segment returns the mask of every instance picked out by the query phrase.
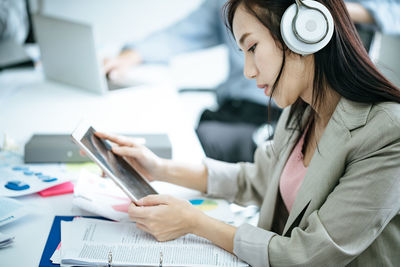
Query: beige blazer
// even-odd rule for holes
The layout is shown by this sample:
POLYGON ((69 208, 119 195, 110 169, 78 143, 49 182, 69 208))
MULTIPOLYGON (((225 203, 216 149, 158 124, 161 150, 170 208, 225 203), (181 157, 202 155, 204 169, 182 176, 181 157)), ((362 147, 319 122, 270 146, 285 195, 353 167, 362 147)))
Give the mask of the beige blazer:
POLYGON ((271 229, 281 173, 298 137, 298 131, 293 136, 284 128, 288 116, 288 109, 284 110, 276 130, 273 142, 259 147, 255 154, 255 164, 247 163, 231 164, 210 160, 205 161, 208 168, 208 194, 212 196, 223 197, 243 205, 254 203, 260 206, 260 219, 257 227, 246 224, 239 227, 236 233, 234 243, 234 254, 254 266, 400 266, 400 104, 392 103, 382 103, 375 105, 357 103, 342 98, 327 126, 309 166, 303 182, 299 190, 282 235, 278 235, 267 230, 271 229))

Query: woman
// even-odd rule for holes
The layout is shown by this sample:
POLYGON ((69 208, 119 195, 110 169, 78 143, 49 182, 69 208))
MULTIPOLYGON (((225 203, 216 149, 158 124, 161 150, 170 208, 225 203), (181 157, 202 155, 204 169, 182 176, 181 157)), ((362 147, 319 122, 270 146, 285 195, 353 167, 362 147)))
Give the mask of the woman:
MULTIPOLYGON (((190 233, 205 237, 253 266, 391 266, 400 263, 400 199, 400 92, 378 72, 370 60, 359 39, 342 0, 331 0, 321 1, 328 10, 325 18, 332 16, 333 20, 327 27, 323 46, 316 53, 304 51, 303 55, 291 51, 288 47, 298 51, 293 45, 285 43, 280 29, 283 13, 295 2, 287 0, 229 0, 226 6, 227 23, 244 55, 245 64, 244 73, 247 78, 254 79, 267 96, 272 96, 280 107, 285 108, 277 127, 273 142, 259 147, 255 154, 255 163, 230 164, 207 159, 201 165, 189 166, 158 158, 146 148, 124 138, 98 133, 99 137, 107 139, 117 144, 113 149, 115 153, 123 156, 148 179, 166 181, 198 190, 211 196, 222 197, 242 205, 254 203, 260 206, 260 217, 258 227, 245 224, 237 228, 223 223, 206 216, 188 203, 165 195, 147 196, 130 207, 129 214, 138 227, 152 234, 159 240, 169 240, 190 233)), ((315 28, 316 24, 306 22, 308 28, 315 28)), ((300 6, 304 1, 296 1, 300 6)))

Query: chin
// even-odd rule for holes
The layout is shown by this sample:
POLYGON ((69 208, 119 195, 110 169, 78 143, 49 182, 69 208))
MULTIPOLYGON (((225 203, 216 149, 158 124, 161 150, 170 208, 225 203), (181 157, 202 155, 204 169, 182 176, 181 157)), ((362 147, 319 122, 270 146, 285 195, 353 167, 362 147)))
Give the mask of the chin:
POLYGON ((286 101, 282 99, 278 98, 273 98, 278 107, 283 109, 289 106, 290 104, 286 101))
POLYGON ((278 107, 282 108, 283 109, 290 106, 296 102, 298 98, 289 97, 275 96, 273 98, 278 107))

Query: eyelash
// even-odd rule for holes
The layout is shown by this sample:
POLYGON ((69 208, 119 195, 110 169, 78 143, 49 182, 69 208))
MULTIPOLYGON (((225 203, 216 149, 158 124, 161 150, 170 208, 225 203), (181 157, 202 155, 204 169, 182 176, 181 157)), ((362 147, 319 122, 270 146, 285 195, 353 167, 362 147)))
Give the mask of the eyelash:
POLYGON ((255 49, 257 45, 258 44, 255 44, 249 48, 248 51, 249 52, 254 53, 255 49))

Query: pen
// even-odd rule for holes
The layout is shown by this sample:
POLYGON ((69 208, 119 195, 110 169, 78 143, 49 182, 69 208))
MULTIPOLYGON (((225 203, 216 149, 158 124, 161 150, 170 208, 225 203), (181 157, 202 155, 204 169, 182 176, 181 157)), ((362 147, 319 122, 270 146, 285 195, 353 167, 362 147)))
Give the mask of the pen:
POLYGON ((163 254, 160 250, 160 258, 159 267, 162 267, 163 261, 163 254))

